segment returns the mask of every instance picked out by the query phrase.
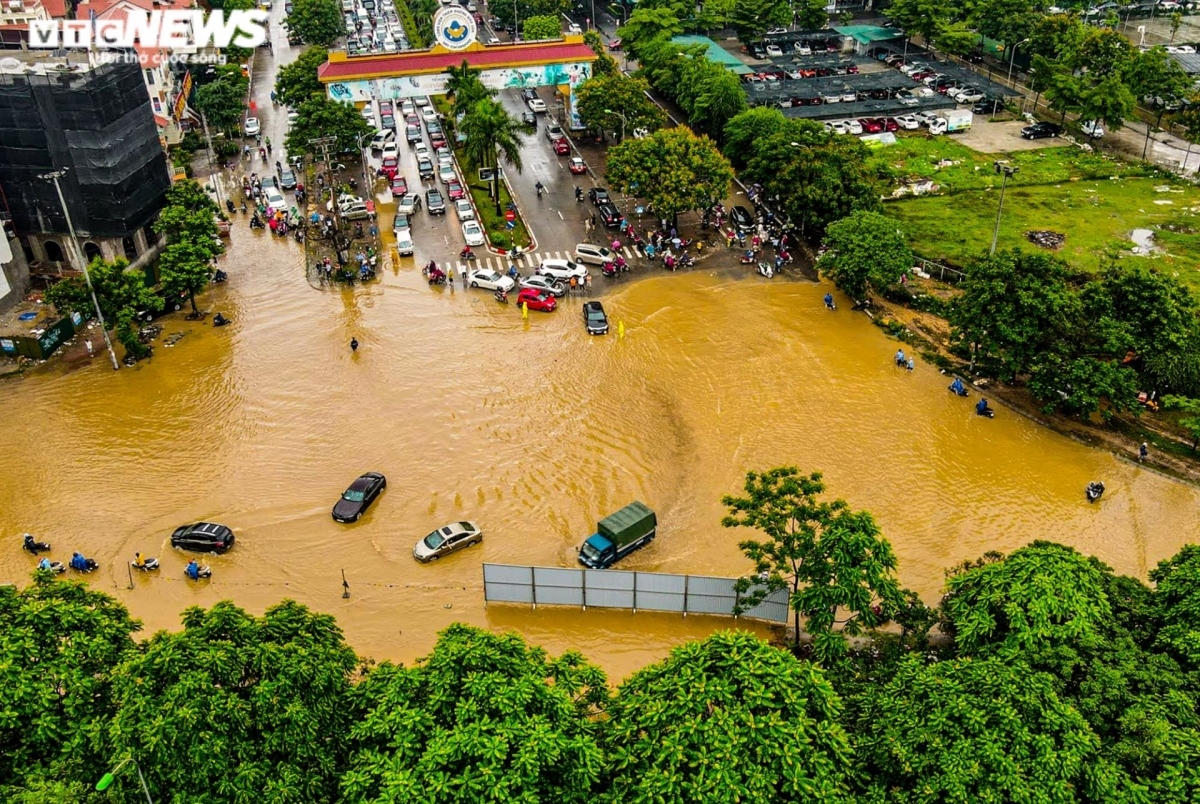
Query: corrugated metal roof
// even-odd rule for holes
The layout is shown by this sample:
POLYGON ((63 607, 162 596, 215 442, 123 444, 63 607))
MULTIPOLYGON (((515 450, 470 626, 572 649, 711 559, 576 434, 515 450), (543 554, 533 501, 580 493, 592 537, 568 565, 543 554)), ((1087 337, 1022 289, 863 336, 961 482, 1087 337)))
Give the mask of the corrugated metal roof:
POLYGON ((672 38, 672 42, 684 46, 705 45, 707 49, 705 56, 708 60, 721 65, 739 75, 754 72, 734 55, 730 53, 713 40, 707 37, 694 35, 681 35, 672 38))
POLYGON ((866 44, 900 38, 904 36, 903 31, 894 29, 868 25, 853 25, 849 26, 836 26, 832 29, 840 34, 851 37, 860 43, 866 44))
POLYGON ((349 57, 335 53, 318 70, 318 78, 324 82, 405 74, 442 72, 461 63, 465 59, 471 67, 483 69, 557 62, 594 61, 597 54, 581 41, 526 44, 485 46, 480 49, 461 52, 422 52, 360 57, 349 57))
POLYGON ((1171 57, 1175 59, 1188 75, 1200 75, 1200 54, 1170 53, 1171 57))

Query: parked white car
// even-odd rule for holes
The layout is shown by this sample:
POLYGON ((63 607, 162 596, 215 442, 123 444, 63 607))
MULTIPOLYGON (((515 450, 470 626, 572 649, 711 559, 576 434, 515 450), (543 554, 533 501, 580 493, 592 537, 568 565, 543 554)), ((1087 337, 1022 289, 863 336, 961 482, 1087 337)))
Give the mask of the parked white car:
POLYGON ((848 133, 854 135, 861 135, 863 132, 863 128, 861 124, 858 120, 850 119, 846 119, 848 120, 842 121, 848 129, 848 133))
POLYGON ((468 282, 470 287, 497 290, 511 291, 515 286, 514 280, 508 276, 504 276, 493 270, 487 269, 468 272, 468 282))
POLYGON ((398 253, 402 256, 414 255, 414 245, 411 230, 405 229, 395 232, 398 253))
POLYGON ((548 276, 535 275, 529 277, 523 278, 519 284, 522 289, 528 288, 558 296, 563 296, 566 292, 566 285, 562 282, 554 279, 548 276))
POLYGON ((249 117, 245 119, 244 130, 246 137, 252 137, 261 133, 261 127, 258 118, 254 117, 249 117))
POLYGON ((845 121, 827 121, 824 125, 826 131, 838 134, 849 134, 850 130, 845 121))
POLYGON ((456 550, 480 543, 482 539, 482 532, 474 522, 465 521, 450 524, 435 530, 416 543, 413 552, 414 558, 424 563, 439 558, 456 550))
POLYGON ((539 98, 533 98, 527 101, 528 108, 535 113, 547 113, 547 107, 544 101, 539 98))
POLYGON ((783 54, 782 50, 777 44, 771 44, 766 47, 766 55, 773 57, 781 57, 783 54))
POLYGON ((1092 120, 1083 122, 1079 125, 1082 133, 1090 138, 1100 138, 1104 136, 1105 132, 1102 123, 1099 121, 1092 120))
POLYGON ((915 130, 920 128, 920 123, 915 116, 906 114, 897 116, 895 119, 901 128, 905 130, 915 130))

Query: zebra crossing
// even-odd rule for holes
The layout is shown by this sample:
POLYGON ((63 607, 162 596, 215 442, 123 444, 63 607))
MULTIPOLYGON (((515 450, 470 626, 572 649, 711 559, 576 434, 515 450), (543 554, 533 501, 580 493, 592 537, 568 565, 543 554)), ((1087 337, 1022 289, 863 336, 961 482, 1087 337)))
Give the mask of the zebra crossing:
MULTIPOLYGON (((573 251, 546 251, 530 254, 522 254, 514 260, 507 257, 493 256, 482 256, 482 252, 475 252, 480 255, 470 263, 460 261, 446 264, 453 269, 456 276, 461 276, 464 271, 482 270, 489 269, 501 273, 507 272, 510 266, 515 264, 523 274, 531 273, 545 260, 553 259, 577 261, 573 251)), ((645 255, 637 245, 626 245, 617 251, 628 261, 637 258, 644 258, 645 255)), ((600 266, 588 265, 589 271, 600 266)))

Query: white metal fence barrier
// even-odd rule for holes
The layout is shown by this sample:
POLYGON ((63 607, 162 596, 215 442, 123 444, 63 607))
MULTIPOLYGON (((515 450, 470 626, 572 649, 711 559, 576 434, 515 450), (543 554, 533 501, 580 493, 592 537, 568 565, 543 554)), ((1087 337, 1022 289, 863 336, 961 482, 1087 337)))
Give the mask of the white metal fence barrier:
MULTIPOLYGON (((520 603, 532 606, 551 605, 661 611, 713 615, 732 616, 740 598, 735 588, 737 579, 634 571, 555 568, 484 563, 483 568, 485 601, 491 603, 520 603)), ((789 621, 788 590, 782 589, 769 594, 763 601, 740 616, 780 623, 789 621)))

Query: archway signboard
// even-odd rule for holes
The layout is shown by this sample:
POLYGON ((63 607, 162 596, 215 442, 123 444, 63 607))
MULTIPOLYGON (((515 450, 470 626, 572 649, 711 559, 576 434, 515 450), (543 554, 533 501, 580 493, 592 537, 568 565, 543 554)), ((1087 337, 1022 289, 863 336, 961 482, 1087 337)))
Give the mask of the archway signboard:
POLYGON ((479 71, 484 86, 495 90, 546 87, 555 87, 568 101, 568 126, 578 127, 574 90, 591 75, 596 55, 583 41, 582 36, 568 36, 563 39, 527 43, 484 45, 475 38, 477 30, 470 14, 459 6, 448 6, 434 17, 435 45, 428 50, 386 55, 350 57, 342 53, 331 53, 328 61, 318 69, 318 76, 332 100, 363 105, 376 99, 399 99, 445 94, 449 68, 458 66, 464 61, 479 71))

